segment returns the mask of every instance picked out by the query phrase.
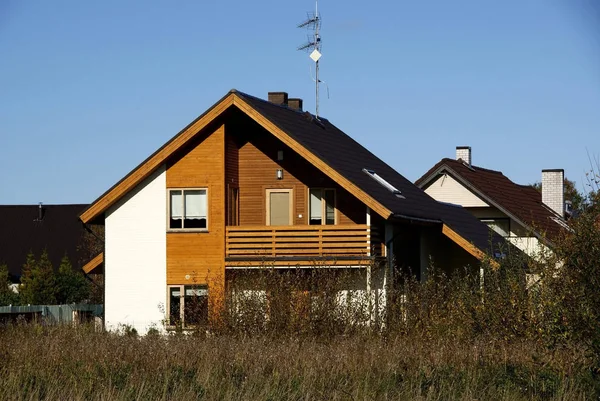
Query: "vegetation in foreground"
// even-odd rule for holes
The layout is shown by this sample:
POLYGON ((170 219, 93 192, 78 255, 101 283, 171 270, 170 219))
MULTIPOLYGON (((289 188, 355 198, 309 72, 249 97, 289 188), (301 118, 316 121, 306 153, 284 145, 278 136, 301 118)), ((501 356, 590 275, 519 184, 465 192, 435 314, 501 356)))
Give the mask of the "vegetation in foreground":
MULTIPOLYGON (((418 400, 529 400, 536 399, 577 400, 600 399, 600 210, 596 200, 570 224, 572 230, 555 244, 554 252, 532 263, 508 256, 497 267, 483 264, 483 275, 458 273, 449 277, 433 268, 427 281, 419 283, 409 277, 399 281, 398 292, 388 297, 386 318, 366 326, 370 311, 347 302, 346 308, 336 307, 331 295, 344 277, 331 277, 268 273, 263 275, 270 288, 282 288, 281 294, 272 293, 266 314, 264 299, 229 299, 221 319, 212 321, 214 326, 184 333, 180 329, 162 337, 155 331, 141 338, 126 326, 118 333, 97 333, 90 327, 52 327, 35 324, 0 327, 0 399, 84 399, 329 400, 401 399, 418 400)), ((598 194, 599 174, 594 172, 594 194, 598 194)))
POLYGON ((388 336, 360 334, 330 338, 274 336, 243 337, 232 335, 201 337, 195 335, 149 336, 141 337, 124 334, 96 333, 91 330, 62 327, 23 326, 4 328, 0 334, 0 399, 89 399, 272 400, 338 400, 395 399, 425 400, 442 399, 471 400, 491 399, 498 400, 542 399, 581 400, 590 398, 599 391, 590 372, 586 367, 586 357, 581 349, 562 347, 552 350, 528 340, 511 342, 481 338, 473 341, 455 340, 449 337, 432 339, 403 335, 388 336))

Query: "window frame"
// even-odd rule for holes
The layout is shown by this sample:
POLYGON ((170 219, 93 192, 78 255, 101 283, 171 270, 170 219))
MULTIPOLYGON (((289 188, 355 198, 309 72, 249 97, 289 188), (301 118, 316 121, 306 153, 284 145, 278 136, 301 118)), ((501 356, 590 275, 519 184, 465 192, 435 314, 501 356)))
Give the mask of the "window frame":
POLYGON ((328 225, 339 225, 339 216, 337 204, 338 202, 337 196, 337 192, 336 188, 326 187, 308 187, 307 190, 307 224, 311 226, 311 190, 322 190, 321 203, 321 225, 327 225, 329 224, 323 224, 324 219, 326 223, 326 202, 323 202, 325 191, 333 191, 334 197, 333 201, 334 215, 334 223, 328 225))
POLYGON ((186 187, 184 188, 167 188, 167 214, 166 218, 167 222, 167 232, 209 232, 209 208, 210 204, 209 197, 209 187, 186 187), (185 191, 205 191, 206 201, 206 228, 185 228, 185 191), (171 191, 181 191, 181 196, 183 204, 182 228, 173 228, 170 226, 171 222, 171 191))
POLYGON ((165 320, 167 329, 175 329, 181 326, 181 329, 188 330, 208 325, 209 315, 209 287, 205 284, 177 284, 175 285, 167 285, 167 292, 166 313, 165 320), (206 290, 207 314, 207 321, 200 324, 193 324, 187 325, 185 321, 185 295, 186 287, 195 287, 195 289, 206 290), (179 289, 181 295, 179 297, 179 323, 171 322, 171 290, 175 288, 179 289))

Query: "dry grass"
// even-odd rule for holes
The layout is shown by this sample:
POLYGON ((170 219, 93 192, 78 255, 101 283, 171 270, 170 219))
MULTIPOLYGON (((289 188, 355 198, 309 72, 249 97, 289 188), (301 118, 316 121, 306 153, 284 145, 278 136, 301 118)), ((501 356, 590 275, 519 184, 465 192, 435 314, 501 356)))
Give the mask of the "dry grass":
POLYGON ((365 400, 394 399, 427 400, 450 399, 460 400, 589 399, 594 395, 594 385, 580 362, 586 359, 578 349, 561 349, 550 352, 532 341, 500 342, 492 340, 458 341, 448 337, 429 340, 407 335, 390 336, 359 334, 323 339, 315 336, 291 337, 221 335, 210 337, 195 335, 147 336, 142 338, 114 333, 96 333, 87 328, 15 326, 0 329, 0 399, 104 399, 131 400, 135 399, 278 400, 365 400))
MULTIPOLYGON (((573 225, 574 231, 556 249, 562 268, 551 259, 532 270, 541 274, 541 282, 529 290, 524 279, 525 265, 521 260, 506 258, 499 269, 486 269, 484 283, 468 271, 447 277, 432 270, 424 284, 410 278, 397 281, 397 293, 386 293, 386 315, 370 326, 364 323, 368 311, 349 302, 345 307, 336 306, 335 292, 357 281, 357 275, 315 271, 263 272, 234 280, 250 288, 269 288, 269 297, 227 298, 222 318, 212 325, 210 337, 203 329, 191 334, 149 335, 141 338, 126 329, 119 333, 96 333, 91 328, 54 327, 27 325, 0 327, 0 400, 64 399, 135 400, 187 399, 220 400, 575 400, 600 399, 600 225, 596 216, 581 217, 573 225)), ((241 294, 231 285, 232 294, 241 294)))

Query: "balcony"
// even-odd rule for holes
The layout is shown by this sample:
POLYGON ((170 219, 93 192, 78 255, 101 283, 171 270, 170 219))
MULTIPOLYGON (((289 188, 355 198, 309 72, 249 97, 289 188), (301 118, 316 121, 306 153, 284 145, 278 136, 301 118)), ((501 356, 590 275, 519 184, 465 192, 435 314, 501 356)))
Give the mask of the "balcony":
POLYGON ((226 228, 226 267, 259 266, 313 266, 317 264, 332 266, 359 266, 368 264, 373 256, 372 245, 376 243, 376 234, 372 227, 367 225, 298 225, 294 226, 230 226, 226 228))

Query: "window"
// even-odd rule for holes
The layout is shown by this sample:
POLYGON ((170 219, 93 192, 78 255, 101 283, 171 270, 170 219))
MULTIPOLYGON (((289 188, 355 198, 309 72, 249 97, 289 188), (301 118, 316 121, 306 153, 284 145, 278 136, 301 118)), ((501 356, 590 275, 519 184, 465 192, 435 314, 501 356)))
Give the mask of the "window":
POLYGON ((335 225, 335 190, 333 189, 313 188, 309 190, 309 225, 335 225))
POLYGON ((494 219, 481 219, 481 222, 485 223, 490 228, 498 234, 504 237, 510 236, 510 219, 504 218, 498 218, 494 219))
POLYGON ((180 189, 178 190, 169 190, 169 229, 203 230, 207 229, 207 189, 180 189))
POLYGON ((188 328, 208 324, 208 290, 206 286, 192 285, 177 285, 175 286, 169 286, 168 296, 169 326, 180 326, 184 328, 188 328))

